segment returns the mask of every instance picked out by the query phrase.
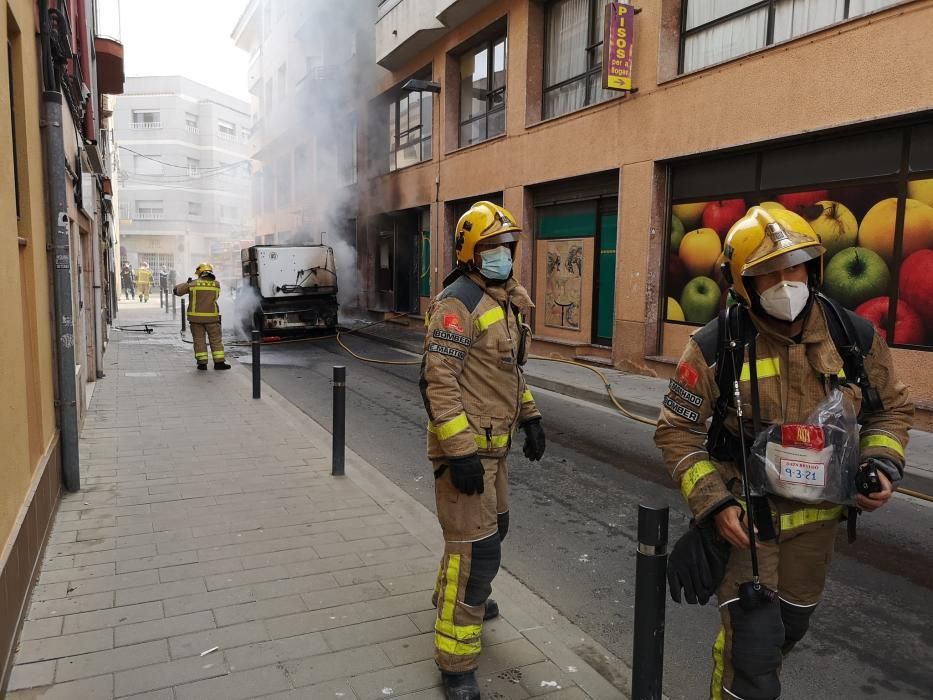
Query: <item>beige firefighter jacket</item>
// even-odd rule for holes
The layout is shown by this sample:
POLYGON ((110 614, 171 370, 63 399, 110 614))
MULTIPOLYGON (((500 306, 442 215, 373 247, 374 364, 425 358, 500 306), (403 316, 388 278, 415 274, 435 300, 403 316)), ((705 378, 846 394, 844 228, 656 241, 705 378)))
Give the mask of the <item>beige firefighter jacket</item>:
POLYGON ((531 419, 540 417, 533 398, 525 383, 522 366, 527 358, 531 337, 530 328, 522 321, 522 313, 533 307, 527 291, 512 279, 501 285, 490 285, 477 273, 457 275, 430 305, 426 318, 427 329, 421 370, 420 387, 428 418, 427 452, 430 459, 463 456, 477 452, 483 456, 501 456, 507 454, 515 427, 531 419))
POLYGON ((177 284, 174 288, 174 295, 179 296, 189 295, 189 299, 187 315, 190 323, 214 323, 220 321, 220 314, 217 302, 220 295, 220 284, 214 280, 200 278, 177 284))
POLYGON ((153 280, 153 276, 151 270, 142 267, 137 270, 136 275, 136 285, 142 285, 147 286, 152 284, 153 280))
MULTIPOLYGON (((655 435, 655 442, 661 450, 668 469, 696 518, 701 519, 732 498, 741 481, 739 465, 712 460, 705 447, 706 425, 719 395, 715 367, 718 342, 718 318, 691 335, 664 400, 655 435)), ((831 337, 821 305, 815 303, 803 324, 799 344, 777 332, 774 323, 753 314, 752 318, 758 331, 757 366, 762 426, 803 421, 828 394, 833 376, 844 376, 842 360, 831 337)), ((883 411, 865 415, 860 434, 860 457, 885 457, 903 468, 913 410, 906 386, 896 378, 889 350, 884 340, 875 332, 872 346, 864 360, 866 371, 874 388, 879 391, 884 407, 883 411)), ((772 498, 773 507, 781 513, 782 529, 803 524, 804 515, 813 519, 836 519, 843 509, 827 505, 807 509, 803 503, 772 498)), ((750 372, 747 359, 740 372, 740 387, 747 435, 752 435, 750 372)), ((861 393, 858 387, 851 383, 841 388, 852 396, 857 410, 861 407, 861 393)), ((738 435, 737 420, 733 407, 724 424, 731 434, 738 435)))

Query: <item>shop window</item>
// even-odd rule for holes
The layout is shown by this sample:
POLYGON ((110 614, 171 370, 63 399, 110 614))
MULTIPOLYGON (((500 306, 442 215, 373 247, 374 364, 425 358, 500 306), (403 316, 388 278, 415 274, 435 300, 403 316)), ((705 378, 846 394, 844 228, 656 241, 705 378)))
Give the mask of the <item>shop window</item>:
POLYGON ((556 0, 547 6, 545 30, 544 117, 550 118, 571 112, 616 96, 616 92, 604 90, 600 87, 602 64, 604 7, 609 0, 556 0))
MULTIPOLYGON (((759 175, 727 193, 713 189, 708 196, 677 197, 678 181, 695 196, 701 160, 672 167, 674 197, 670 215, 664 290, 666 322, 702 325, 712 320, 727 300, 727 285, 718 268, 723 241, 731 226, 754 205, 770 210, 788 209, 806 221, 827 249, 823 262, 823 292, 872 322, 882 336, 895 345, 933 348, 933 172, 911 173, 901 167, 906 137, 911 136, 911 162, 931 164, 925 159, 933 130, 925 125, 908 129, 887 130, 760 152, 751 156, 759 160, 759 175)), ((711 183, 716 184, 722 159, 710 159, 711 183)))
MULTIPOLYGON (((407 92, 400 90, 391 97, 388 107, 389 117, 389 170, 393 171, 432 159, 432 127, 433 97, 432 93, 416 91, 407 92)), ((430 80, 429 73, 422 77, 430 80)))
POLYGON ((758 50, 772 44, 782 42, 803 34, 895 4, 904 0, 684 0, 681 30, 681 72, 689 72, 758 50))
POLYGON ((463 54, 460 59, 460 146, 470 145, 502 134, 505 130, 506 84, 506 56, 507 40, 504 35, 490 41, 486 41, 463 54))

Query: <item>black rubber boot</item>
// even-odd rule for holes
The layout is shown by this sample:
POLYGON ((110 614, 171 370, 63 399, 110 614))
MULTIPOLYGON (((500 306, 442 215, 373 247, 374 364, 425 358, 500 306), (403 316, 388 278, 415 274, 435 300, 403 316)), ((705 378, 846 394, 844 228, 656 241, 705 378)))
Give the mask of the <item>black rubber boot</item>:
POLYGON ((215 362, 214 367, 215 370, 228 370, 232 368, 230 365, 222 361, 220 362, 215 362))
POLYGON ((485 610, 483 619, 486 621, 493 619, 499 616, 499 608, 497 602, 491 598, 487 598, 485 605, 485 610))
POLYGON ((453 674, 442 672, 442 677, 446 700, 480 700, 481 696, 479 687, 473 671, 467 673, 453 674))
POLYGON ((198 364, 197 362, 197 369, 202 371, 206 371, 207 369, 207 365, 208 364, 199 362, 198 364))

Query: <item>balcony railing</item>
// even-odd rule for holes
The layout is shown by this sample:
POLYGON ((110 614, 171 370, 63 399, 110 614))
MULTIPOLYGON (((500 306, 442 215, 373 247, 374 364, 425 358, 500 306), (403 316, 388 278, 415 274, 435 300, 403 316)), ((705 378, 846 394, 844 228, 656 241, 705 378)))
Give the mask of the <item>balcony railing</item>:
POLYGON ((228 132, 220 131, 217 134, 218 139, 225 141, 236 142, 237 138, 236 139, 236 134, 232 134, 228 132))
POLYGON ((138 220, 160 220, 164 219, 164 212, 136 212, 135 218, 138 220))
POLYGON ((191 134, 196 135, 200 135, 200 131, 199 127, 192 125, 188 124, 187 126, 186 124, 186 131, 191 134))
POLYGON ((161 129, 162 125, 161 120, 157 122, 132 122, 132 129, 161 129))

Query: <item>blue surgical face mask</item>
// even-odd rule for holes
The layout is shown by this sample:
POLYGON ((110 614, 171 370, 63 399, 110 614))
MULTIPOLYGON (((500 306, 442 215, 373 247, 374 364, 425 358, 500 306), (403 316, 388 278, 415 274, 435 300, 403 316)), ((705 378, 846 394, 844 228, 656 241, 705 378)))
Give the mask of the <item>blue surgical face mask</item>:
POLYGON ((504 245, 499 247, 489 250, 480 253, 482 261, 480 272, 483 276, 491 280, 496 280, 500 281, 508 279, 512 271, 512 258, 510 249, 504 245))

